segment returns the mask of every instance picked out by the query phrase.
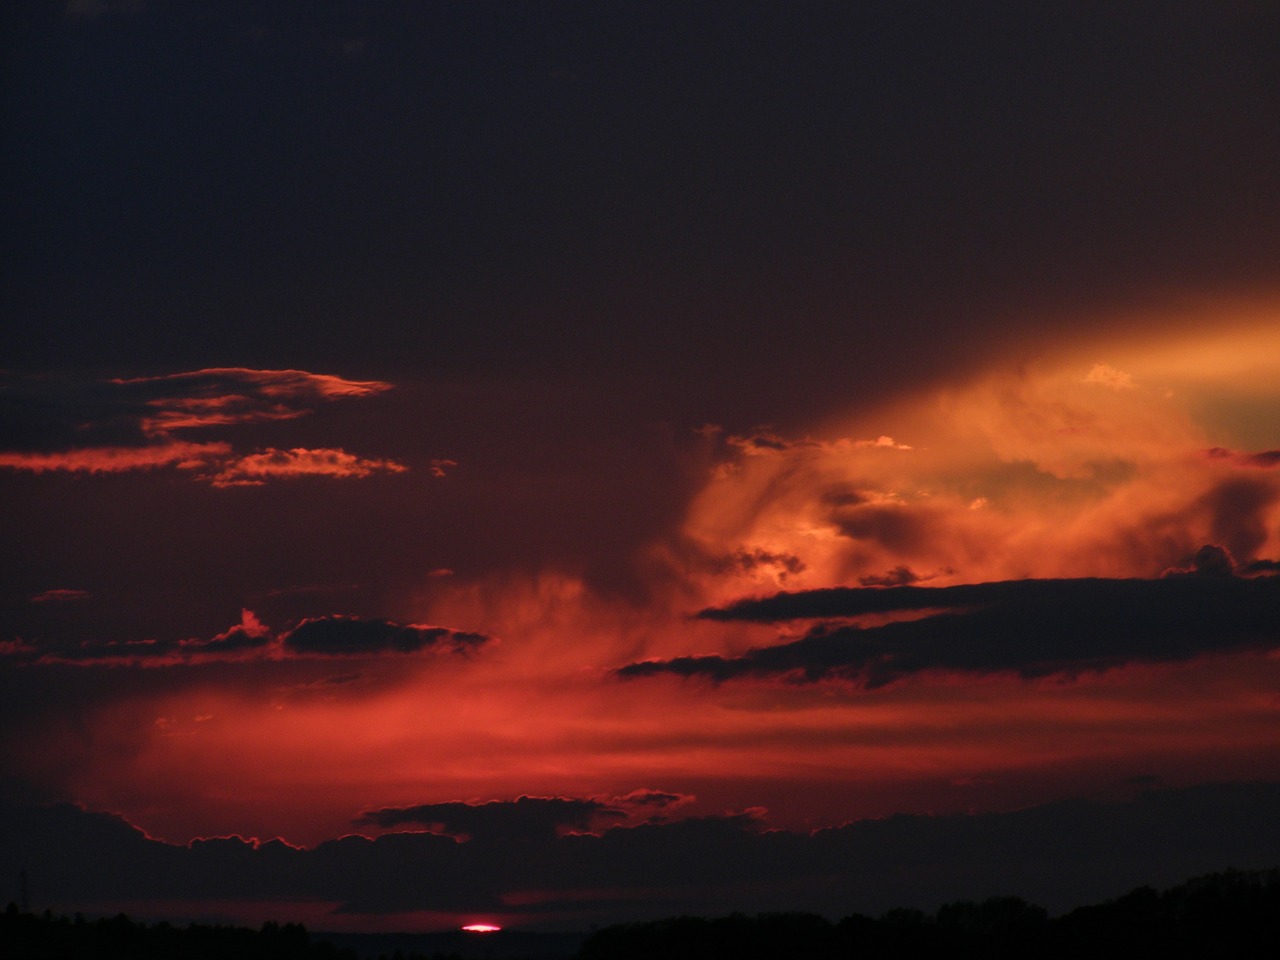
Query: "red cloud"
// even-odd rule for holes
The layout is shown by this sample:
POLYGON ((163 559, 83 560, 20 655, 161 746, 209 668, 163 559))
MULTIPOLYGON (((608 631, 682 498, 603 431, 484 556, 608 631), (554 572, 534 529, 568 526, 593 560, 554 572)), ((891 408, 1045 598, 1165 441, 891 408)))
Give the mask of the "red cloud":
POLYGON ((56 588, 43 591, 31 598, 31 603, 62 602, 72 602, 88 599, 90 595, 87 591, 80 589, 56 588))
MULTIPOLYGON (((111 379, 102 384, 61 384, 57 405, 39 398, 49 387, 28 387, 39 400, 31 409, 65 411, 40 425, 49 437, 61 435, 63 444, 90 441, 93 445, 56 449, 51 441, 42 449, 0 451, 0 467, 39 473, 54 471, 109 473, 165 467, 201 471, 197 477, 219 486, 260 485, 271 479, 300 476, 363 477, 376 472, 402 472, 408 468, 392 460, 360 457, 337 448, 266 449, 239 455, 228 442, 195 443, 173 438, 176 431, 295 419, 310 413, 316 406, 336 400, 371 396, 393 388, 383 381, 357 381, 299 370, 256 370, 244 368, 211 368, 153 377, 111 379)), ((450 459, 433 461, 432 474, 441 476, 450 459)))
MULTIPOLYGON (((21 640, 0 644, 0 657, 24 664, 66 664, 86 666, 149 667, 306 658, 341 658, 415 654, 464 655, 494 640, 485 634, 426 624, 402 624, 391 621, 332 615, 305 619, 288 630, 277 633, 262 622, 252 610, 243 609, 240 623, 208 639, 158 640, 154 639, 68 643, 25 644, 21 640)), ((81 593, 77 591, 50 591, 50 593, 81 593)))
POLYGON ((292 419, 310 413, 310 404, 373 395, 393 388, 391 384, 379 381, 353 381, 334 376, 297 370, 255 370, 244 368, 207 368, 201 370, 148 378, 116 379, 109 381, 136 394, 163 391, 143 401, 155 412, 142 418, 142 429, 147 435, 163 435, 169 431, 258 421, 292 419))
POLYGON ((270 479, 288 478, 304 476, 353 477, 364 477, 376 472, 400 473, 408 470, 405 466, 392 460, 380 459, 363 459, 339 449, 315 449, 295 448, 288 450, 269 448, 263 451, 221 463, 219 471, 207 478, 217 487, 261 485, 270 479))
POLYGON ((231 446, 225 443, 191 443, 176 441, 168 441, 162 444, 140 447, 98 447, 50 452, 0 452, 0 467, 39 473, 54 471, 84 472, 97 474, 170 467, 189 469, 201 467, 210 461, 231 453, 231 446))

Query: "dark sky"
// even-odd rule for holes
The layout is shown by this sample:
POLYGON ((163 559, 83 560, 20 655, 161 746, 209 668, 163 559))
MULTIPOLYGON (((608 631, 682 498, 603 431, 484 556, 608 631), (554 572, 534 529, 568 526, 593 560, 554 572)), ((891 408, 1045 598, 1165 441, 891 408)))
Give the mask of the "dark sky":
MULTIPOLYGON (((435 928, 471 919, 556 926, 711 909, 795 907, 799 890, 826 911, 882 908, 861 866, 819 896, 823 871, 866 837, 920 899, 1028 884, 1056 903, 1235 864, 1280 774, 1274 581, 1280 561, 1280 10, 1270 2, 992 3, 260 3, 74 0, 10 3, 2 16, 0 254, 0 799, 7 801, 0 876, 17 875, 62 830, 148 866, 135 890, 117 893, 48 869, 51 907, 254 918, 292 900, 315 926, 435 928), (992 867, 1027 829, 1051 849, 1059 817, 1090 825, 1071 884, 992 867), (314 869, 414 871, 428 854, 457 860, 456 889, 411 885, 364 895, 305 879, 314 869), (648 837, 679 872, 722 852, 763 887, 708 873, 705 897, 659 883, 639 857, 648 837), (1163 855, 1131 845, 1094 884, 1109 836, 1142 810, 1185 831, 1163 855), (273 882, 236 893, 240 866, 188 884, 218 850, 242 866, 275 856, 273 882), (504 858, 547 868, 547 889, 490 867, 504 858), (951 839, 946 869, 916 859, 931 830, 951 839), (1240 824, 1240 835, 1192 836, 1208 815, 1240 824), (972 853, 985 823, 997 838, 990 861, 972 853)), ((1256 837, 1259 866, 1280 860, 1269 833, 1256 837)))
POLYGON ((1025 338, 1029 315, 1260 281, 1277 261, 1277 47, 1280 27, 1272 4, 890 4, 279 4, 84 4, 81 14, 21 3, 7 41, 5 196, 10 271, 5 312, 16 321, 7 366, 125 368, 184 369, 202 366, 345 367, 350 377, 426 376, 514 370, 632 374, 737 403, 744 379, 760 382, 762 416, 796 402, 768 381, 779 363, 802 366, 818 381, 850 377, 851 353, 877 353, 870 389, 977 359, 971 335, 1025 338))

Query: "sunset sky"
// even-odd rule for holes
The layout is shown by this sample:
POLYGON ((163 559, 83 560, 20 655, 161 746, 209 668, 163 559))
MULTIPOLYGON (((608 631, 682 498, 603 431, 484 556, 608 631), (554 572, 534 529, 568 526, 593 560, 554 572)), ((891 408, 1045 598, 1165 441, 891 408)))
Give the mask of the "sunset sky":
POLYGON ((1280 865, 1280 20, 1272 2, 1052 3, 261 3, 74 0, 17 3, 4 12, 0 416, 0 903, 15 899, 25 870, 32 907, 357 930, 438 929, 479 922, 550 930, 681 913, 807 909, 838 916, 1006 893, 1059 909, 1212 870, 1280 865))

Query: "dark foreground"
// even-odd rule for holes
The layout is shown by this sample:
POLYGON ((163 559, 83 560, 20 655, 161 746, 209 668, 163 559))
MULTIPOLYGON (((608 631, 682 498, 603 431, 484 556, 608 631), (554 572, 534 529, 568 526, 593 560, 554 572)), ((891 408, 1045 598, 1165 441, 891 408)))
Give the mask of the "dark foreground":
POLYGON ((894 958, 1115 958, 1141 956, 1168 958, 1280 958, 1280 869, 1249 872, 1231 871, 1197 878, 1161 892, 1143 887, 1120 898, 1052 918, 1041 908, 1014 897, 947 904, 933 914, 907 909, 892 910, 877 918, 853 915, 833 923, 815 914, 789 913, 707 918, 683 917, 603 928, 587 936, 504 933, 479 937, 456 934, 408 936, 312 936, 301 925, 267 923, 259 930, 227 926, 146 924, 122 916, 93 920, 21 913, 12 903, 0 919, 0 957, 4 960, 169 960, 374 960, 651 960, 874 960, 894 958))

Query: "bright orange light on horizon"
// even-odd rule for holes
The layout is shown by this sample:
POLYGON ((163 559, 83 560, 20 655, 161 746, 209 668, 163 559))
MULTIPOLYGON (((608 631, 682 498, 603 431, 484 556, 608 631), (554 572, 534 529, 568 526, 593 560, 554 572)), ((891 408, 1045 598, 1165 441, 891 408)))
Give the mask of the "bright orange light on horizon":
POLYGON ((497 925, 481 923, 464 925, 461 929, 466 932, 479 933, 490 933, 499 931, 503 928, 497 925))

